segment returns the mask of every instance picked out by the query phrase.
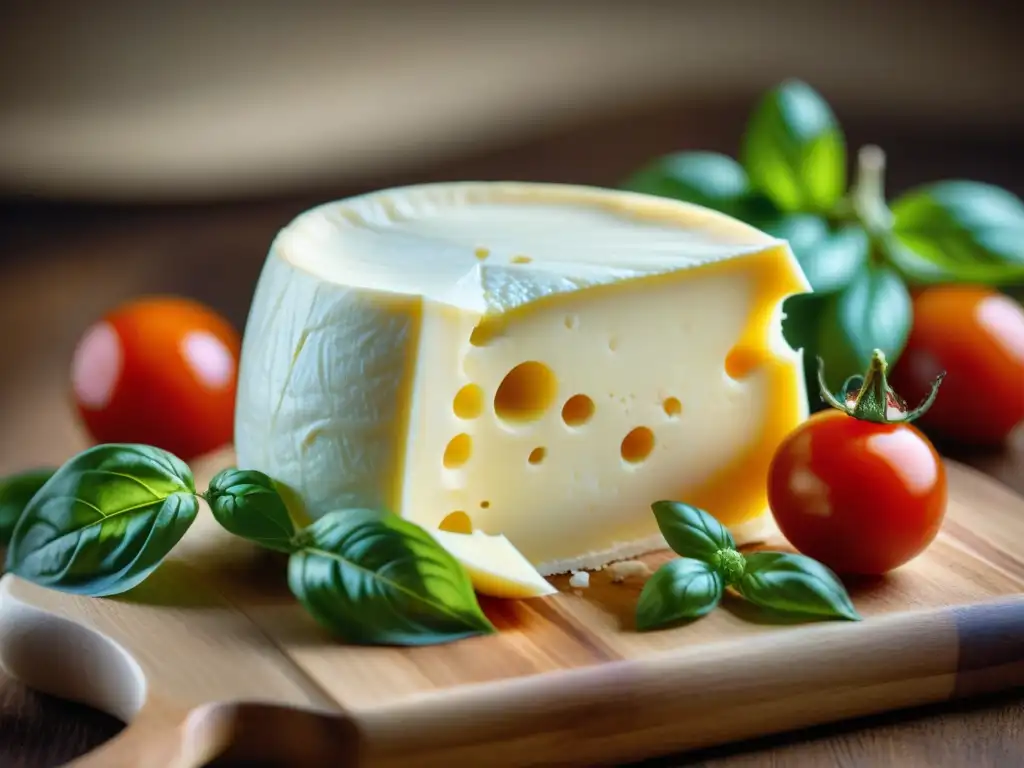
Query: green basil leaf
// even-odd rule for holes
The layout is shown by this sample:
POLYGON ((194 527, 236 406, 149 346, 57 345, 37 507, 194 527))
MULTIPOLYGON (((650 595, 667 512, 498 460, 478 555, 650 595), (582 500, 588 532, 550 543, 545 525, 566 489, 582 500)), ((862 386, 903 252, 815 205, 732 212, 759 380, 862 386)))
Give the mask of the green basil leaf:
POLYGON ((820 397, 817 377, 819 352, 818 346, 824 315, 829 306, 831 294, 819 293, 806 293, 789 296, 783 304, 784 314, 782 325, 783 335, 790 347, 801 352, 804 372, 805 387, 808 397, 808 409, 811 413, 830 407, 820 397))
POLYGON ((650 630, 704 616, 717 606, 722 596, 724 588, 722 577, 707 563, 689 558, 679 558, 664 564, 646 582, 639 597, 636 612, 636 628, 640 631, 650 630))
POLYGON ((1024 283, 1024 263, 1008 262, 960 262, 945 258, 937 250, 925 255, 909 245, 900 235, 893 233, 885 241, 886 253, 892 264, 910 280, 918 284, 966 283, 999 286, 1024 283))
POLYGON ((53 474, 55 470, 51 468, 44 469, 40 468, 26 471, 0 480, 0 544, 7 544, 10 540, 18 520, 32 498, 53 474))
POLYGON ((774 552, 758 552, 747 555, 745 573, 736 586, 738 592, 750 602, 764 608, 783 612, 833 618, 860 619, 844 586, 832 571, 817 561, 802 555, 774 552))
POLYGON ((106 444, 87 449, 64 464, 33 496, 16 525, 7 553, 7 569, 23 578, 49 588, 82 595, 103 596, 123 592, 142 582, 181 539, 199 511, 193 476, 187 465, 171 454, 149 446, 126 444, 106 444))
POLYGON ((659 158, 643 167, 626 180, 622 186, 627 190, 660 196, 697 204, 724 212, 730 212, 739 206, 751 191, 746 172, 736 160, 725 155, 713 152, 698 151, 673 153, 659 158))
POLYGON ((827 220, 819 215, 804 213, 796 213, 781 216, 773 221, 763 222, 759 227, 764 231, 772 236, 787 240, 790 246, 801 265, 813 254, 816 247, 831 234, 827 220))
POLYGON ((423 529, 399 517, 361 509, 330 512, 302 531, 297 538, 301 548, 290 557, 288 579, 291 590, 316 620, 348 641, 359 644, 424 645, 447 642, 496 631, 479 608, 469 577, 460 564, 423 529))
POLYGON ((844 136, 829 105, 814 89, 801 81, 787 81, 765 95, 753 114, 743 139, 742 160, 753 186, 761 190, 783 211, 829 213, 841 198, 846 187, 846 153, 844 136))
POLYGON ((846 286, 867 264, 870 248, 869 238, 865 230, 857 225, 847 225, 833 232, 824 218, 811 214, 793 214, 765 224, 761 228, 770 235, 787 240, 815 293, 835 292, 846 286))
POLYGON ((821 319, 828 304, 828 294, 802 293, 787 297, 783 304, 782 332, 785 339, 791 348, 795 350, 807 349, 816 350, 821 319))
POLYGON ((892 206, 894 236, 901 246, 933 266, 933 271, 942 274, 933 276, 933 281, 1016 282, 1024 278, 1024 201, 1008 191, 993 185, 967 181, 944 181, 917 188, 900 197, 892 206))
POLYGON ((870 266, 857 276, 842 292, 832 295, 820 319, 817 349, 825 363, 826 379, 832 391, 836 391, 849 375, 866 371, 875 348, 882 349, 891 366, 897 361, 905 345, 911 327, 913 311, 911 297, 901 277, 889 265, 870 266))
POLYGON ((660 530, 672 550, 684 557, 693 558, 709 563, 714 562, 715 554, 721 550, 736 548, 734 540, 727 528, 709 513, 692 506, 679 502, 662 500, 653 503, 652 507, 660 530))
POLYGON ((260 471, 229 468, 220 472, 213 478, 205 495, 215 519, 229 532, 272 549, 285 552, 293 552, 295 547, 292 541, 296 531, 286 506, 271 478, 260 471))

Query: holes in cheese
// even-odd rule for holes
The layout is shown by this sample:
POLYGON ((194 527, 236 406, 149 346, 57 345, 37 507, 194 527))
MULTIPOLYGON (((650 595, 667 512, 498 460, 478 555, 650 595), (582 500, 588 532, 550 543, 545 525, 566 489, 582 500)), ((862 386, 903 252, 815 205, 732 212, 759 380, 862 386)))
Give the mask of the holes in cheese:
POLYGON ((470 534, 473 530, 472 521, 466 512, 462 511, 454 511, 447 515, 438 526, 439 530, 455 533, 470 534))
POLYGON ((743 344, 734 346, 729 352, 725 360, 725 373, 734 380, 741 380, 748 377, 767 360, 766 351, 760 348, 743 344))
POLYGON ((594 413, 595 409, 595 405, 592 399, 584 394, 577 394, 567 400, 562 409, 562 418, 566 425, 573 427, 582 426, 590 420, 594 413))
POLYGON ((628 433, 622 441, 620 451, 622 457, 627 463, 636 464, 643 462, 650 454, 654 447, 654 435, 651 429, 641 426, 635 428, 628 433))
POLYGON ((456 416, 461 419, 468 420, 477 418, 483 410, 483 394, 482 390, 478 385, 470 383, 462 387, 456 395, 453 401, 453 410, 456 416))
POLYGON ((479 505, 481 509, 488 509, 490 506, 490 501, 486 500, 482 500, 479 505))
POLYGON ((472 451, 472 438, 467 433, 460 433, 450 440, 445 449, 443 457, 443 464, 446 469, 456 469, 464 465, 470 458, 472 451))
POLYGON ((327 203, 296 218, 275 238, 250 311, 239 377, 235 436, 239 464, 263 471, 294 491, 299 507, 314 519, 340 506, 388 509, 432 531, 454 509, 468 512, 476 529, 502 534, 543 574, 598 567, 664 546, 649 506, 654 499, 676 498, 708 510, 733 527, 764 514, 767 471, 774 449, 805 416, 806 404, 800 355, 788 348, 780 330, 784 297, 809 288, 787 244, 721 214, 661 198, 565 185, 476 183, 424 185, 327 203), (568 398, 585 393, 600 407, 576 434, 561 417, 568 398), (446 469, 441 460, 455 434, 471 434, 471 456, 461 469, 446 469), (744 369, 738 347, 760 352, 762 362, 745 379, 728 378, 744 369), (479 414, 470 420, 474 397, 456 395, 470 381, 481 389, 479 414), (306 450, 301 440, 315 428, 320 437, 306 450), (516 254, 530 254, 530 264, 509 263, 516 254), (475 254, 486 243, 491 251, 485 260, 475 254))
POLYGON ((557 394, 557 379, 549 367, 540 362, 529 361, 517 365, 508 372, 497 389, 494 401, 495 412, 501 419, 511 422, 524 422, 536 420, 541 417, 551 404, 557 394))
POLYGON ((668 397, 663 402, 662 406, 665 414, 671 418, 679 416, 682 410, 682 405, 679 399, 675 397, 668 397))

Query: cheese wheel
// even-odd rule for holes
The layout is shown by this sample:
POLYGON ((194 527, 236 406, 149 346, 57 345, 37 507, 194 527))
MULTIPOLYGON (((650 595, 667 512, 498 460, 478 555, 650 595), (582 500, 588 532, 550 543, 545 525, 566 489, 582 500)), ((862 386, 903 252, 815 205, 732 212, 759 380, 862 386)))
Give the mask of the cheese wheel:
POLYGON ((366 507, 394 512, 432 531, 459 520, 471 529, 501 535, 544 575, 597 566, 664 546, 649 505, 670 498, 699 506, 737 530, 765 520, 767 468, 776 445, 807 415, 802 364, 781 335, 781 301, 810 287, 787 244, 725 215, 684 203, 638 194, 569 185, 467 182, 423 185, 378 192, 316 207, 298 216, 275 237, 258 283, 243 340, 234 431, 239 466, 264 471, 284 486, 296 513, 314 518, 334 509, 366 507))

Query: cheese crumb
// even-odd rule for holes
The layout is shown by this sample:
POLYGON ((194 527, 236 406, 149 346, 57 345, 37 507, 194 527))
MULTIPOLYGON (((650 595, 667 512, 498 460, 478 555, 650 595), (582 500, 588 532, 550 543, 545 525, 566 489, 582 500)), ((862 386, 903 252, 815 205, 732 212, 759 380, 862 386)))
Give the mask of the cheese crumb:
POLYGON ((607 570, 611 573, 611 582, 616 583, 621 582, 630 576, 645 577, 650 575, 651 571, 644 562, 634 560, 613 563, 607 566, 607 570))
POLYGON ((569 582, 569 586, 576 588, 585 588, 589 587, 590 579, 590 574, 586 571, 574 571, 571 576, 569 582))

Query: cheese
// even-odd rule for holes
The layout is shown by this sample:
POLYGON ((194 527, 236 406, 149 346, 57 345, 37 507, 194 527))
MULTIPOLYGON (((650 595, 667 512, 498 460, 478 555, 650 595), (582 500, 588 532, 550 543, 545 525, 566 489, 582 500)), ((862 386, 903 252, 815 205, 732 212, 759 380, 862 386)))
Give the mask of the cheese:
POLYGON ((580 589, 588 588, 590 583, 590 574, 586 571, 573 571, 569 580, 569 586, 573 588, 580 589))
POLYGON ((620 583, 631 577, 646 578, 652 574, 649 568, 644 562, 632 560, 613 563, 607 569, 610 573, 612 583, 620 583))
POLYGON ((651 196, 576 186, 520 183, 448 183, 384 191, 320 206, 298 216, 275 237, 258 283, 244 336, 237 396, 235 440, 239 466, 265 471, 286 488, 296 514, 314 518, 339 507, 368 507, 393 511, 432 531, 457 518, 476 530, 503 536, 545 575, 599 566, 665 546, 649 506, 657 499, 679 499, 705 509, 734 529, 757 524, 766 511, 766 474, 774 448, 806 415, 802 365, 781 336, 781 301, 810 288, 787 244, 726 216, 698 207, 651 196))
POLYGON ((475 590, 481 594, 504 598, 527 598, 556 594, 558 590, 540 576, 528 560, 512 546, 504 535, 491 536, 477 530, 469 534, 435 529, 432 536, 463 566, 470 578, 475 590))

